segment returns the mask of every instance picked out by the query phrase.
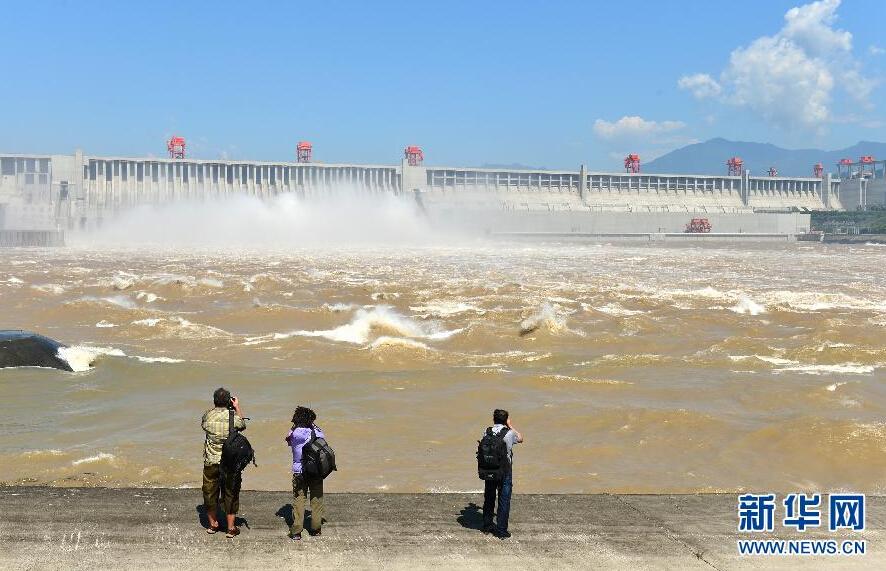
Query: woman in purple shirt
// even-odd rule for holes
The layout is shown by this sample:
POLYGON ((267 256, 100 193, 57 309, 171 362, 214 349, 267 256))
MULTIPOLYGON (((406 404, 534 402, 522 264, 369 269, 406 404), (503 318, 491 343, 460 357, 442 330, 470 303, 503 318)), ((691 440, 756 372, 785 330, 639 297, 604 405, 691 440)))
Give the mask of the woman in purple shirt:
POLYGON ((292 469, 293 475, 292 480, 294 501, 293 506, 293 522, 290 528, 290 539, 295 540, 301 540, 301 533, 303 529, 304 511, 308 493, 310 494, 311 519, 310 536, 320 536, 323 514, 323 480, 319 478, 314 479, 303 476, 302 463, 302 447, 311 440, 313 431, 317 437, 325 437, 321 429, 315 425, 316 415, 311 409, 300 406, 295 409, 292 419, 293 426, 285 440, 292 450, 293 458, 292 469))

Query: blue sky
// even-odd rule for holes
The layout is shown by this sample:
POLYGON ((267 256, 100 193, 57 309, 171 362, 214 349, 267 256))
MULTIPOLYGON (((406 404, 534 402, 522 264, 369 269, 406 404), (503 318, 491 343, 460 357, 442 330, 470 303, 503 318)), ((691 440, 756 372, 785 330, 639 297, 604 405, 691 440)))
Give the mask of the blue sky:
POLYGON ((620 156, 634 151, 649 159, 690 142, 716 137, 769 142, 789 147, 841 148, 862 140, 886 141, 886 34, 886 1, 864 0, 703 2, 638 0, 630 3, 565 2, 284 2, 276 3, 212 2, 3 2, 0 53, 5 54, 4 79, 0 88, 0 152, 70 153, 77 147, 94 154, 163 155, 170 134, 186 136, 192 156, 291 161, 297 140, 313 141, 316 159, 325 162, 395 163, 406 144, 422 145, 428 164, 518 163, 553 168, 620 168, 620 156))

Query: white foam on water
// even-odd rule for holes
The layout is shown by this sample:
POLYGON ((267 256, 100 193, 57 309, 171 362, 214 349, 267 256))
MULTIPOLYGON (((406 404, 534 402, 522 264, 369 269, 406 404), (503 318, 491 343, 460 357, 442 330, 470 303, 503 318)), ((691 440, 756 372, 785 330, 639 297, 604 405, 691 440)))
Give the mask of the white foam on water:
POLYGON ((746 296, 741 296, 737 304, 729 308, 730 311, 740 314, 744 314, 756 316, 766 312, 766 308, 746 296))
POLYGON ((104 320, 102 320, 97 323, 96 323, 95 327, 100 328, 112 328, 117 327, 119 326, 115 324, 104 320))
POLYGON ((149 327, 155 327, 159 323, 164 320, 161 318, 148 318, 144 319, 137 320, 130 322, 134 325, 143 325, 149 327))
POLYGON ((206 277, 207 278, 202 278, 196 281, 199 285, 203 285, 208 287, 219 288, 224 288, 224 282, 220 280, 214 278, 210 278, 206 277))
POLYGON ((64 287, 60 285, 56 284, 43 284, 39 285, 31 285, 31 288, 38 291, 55 295, 61 295, 66 291, 64 287))
POLYGON ((481 489, 456 489, 445 486, 432 486, 427 488, 425 493, 434 494, 481 494, 485 491, 481 489))
POLYGON ((774 365, 781 366, 788 366, 799 365, 798 361, 776 357, 769 356, 753 355, 753 357, 757 359, 774 365))
POLYGON ((168 364, 185 362, 183 359, 179 359, 166 357, 157 357, 135 356, 131 357, 141 362, 150 363, 164 363, 168 364))
POLYGON ((335 313, 343 312, 352 310, 355 306, 353 304, 347 303, 338 302, 336 303, 324 303, 322 307, 324 310, 335 313))
POLYGON ((152 303, 158 300, 162 300, 165 299, 151 292, 139 291, 136 296, 136 299, 142 300, 146 303, 152 303))
POLYGON ((411 349, 432 350, 430 346, 420 341, 413 339, 388 336, 381 336, 372 342, 368 348, 371 350, 383 348, 404 348, 411 349))
POLYGON ((840 382, 836 382, 827 386, 826 390, 831 392, 835 392, 838 387, 842 386, 847 384, 847 381, 842 381, 840 382))
POLYGON ((124 295, 116 295, 118 296, 99 297, 89 296, 85 296, 79 299, 78 301, 105 303, 126 309, 133 309, 137 307, 134 301, 133 301, 128 297, 124 295))
POLYGON ((442 300, 438 301, 434 300, 423 305, 413 306, 409 306, 411 311, 429 316, 442 317, 447 317, 470 312, 479 315, 484 315, 486 310, 464 302, 448 300, 442 300))
POLYGON ((827 342, 822 344, 817 348, 817 352, 823 352, 828 349, 841 348, 849 348, 855 346, 852 344, 837 342, 835 343, 827 342))
POLYGON ((553 334, 573 333, 582 334, 579 332, 573 331, 568 328, 566 322, 566 314, 560 310, 558 306, 545 302, 536 311, 526 318, 520 324, 520 335, 526 335, 541 329, 553 334))
POLYGON ((613 302, 599 307, 595 307, 583 304, 584 309, 589 309, 612 316, 620 317, 624 317, 642 314, 645 312, 637 310, 630 310, 617 303, 613 302))
POLYGON ((776 306, 783 310, 803 312, 811 312, 840 309, 851 310, 863 310, 886 311, 886 304, 881 300, 873 300, 854 297, 841 292, 837 293, 809 291, 771 291, 761 295, 767 305, 776 306))
POLYGON ((619 385, 634 384, 629 382, 609 379, 584 378, 558 374, 550 374, 541 376, 542 380, 547 380, 561 382, 571 382, 588 384, 611 385, 619 385))
POLYGON ((821 365, 800 365, 776 369, 773 373, 786 372, 796 372, 802 374, 816 375, 837 374, 869 374, 874 372, 877 367, 870 365, 863 365, 856 363, 842 363, 844 364, 821 365))
POLYGON ((370 309, 361 308, 355 312, 350 322, 333 329, 312 331, 304 330, 274 334, 274 339, 285 339, 293 336, 320 337, 333 341, 357 344, 365 344, 369 341, 373 332, 384 332, 393 336, 405 338, 435 340, 441 340, 446 339, 464 330, 463 329, 447 330, 442 330, 433 323, 419 323, 398 313, 389 306, 377 306, 370 309))
POLYGON ((14 276, 10 276, 6 281, 6 283, 19 285, 24 283, 24 281, 14 276))
POLYGON ((112 462, 116 460, 116 457, 112 454, 101 452, 96 455, 76 460, 71 462, 72 466, 76 466, 80 465, 106 461, 108 462, 112 462))
POLYGON ((116 290, 122 291, 130 288, 134 285, 135 281, 132 277, 124 277, 119 275, 114 277, 111 281, 111 287, 116 290))
POLYGON ((43 450, 31 450, 23 452, 22 455, 27 457, 44 456, 60 456, 66 453, 57 449, 45 449, 43 450))
POLYGON ((193 323, 181 317, 173 317, 170 321, 178 324, 179 328, 189 332, 192 338, 210 338, 231 336, 231 334, 223 329, 208 325, 193 323))
POLYGON ((71 368, 74 372, 82 372, 90 370, 94 362, 101 356, 111 356, 126 357, 125 353, 118 349, 110 347, 78 346, 72 346, 70 347, 60 347, 57 354, 58 357, 68 363, 71 368))

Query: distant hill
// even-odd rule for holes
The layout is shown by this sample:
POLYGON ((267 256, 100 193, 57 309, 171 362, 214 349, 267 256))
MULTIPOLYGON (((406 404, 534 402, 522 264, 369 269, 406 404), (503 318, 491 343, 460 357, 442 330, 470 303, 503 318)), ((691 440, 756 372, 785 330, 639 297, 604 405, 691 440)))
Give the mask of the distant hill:
POLYGON ((726 162, 730 157, 737 156, 743 159, 745 167, 755 175, 764 175, 773 165, 781 176, 811 176, 814 163, 821 162, 824 166, 826 172, 836 172, 836 164, 842 157, 850 158, 856 162, 861 155, 872 155, 878 159, 886 159, 886 143, 870 142, 862 141, 848 148, 832 151, 826 151, 815 149, 803 149, 791 150, 764 143, 730 141, 719 137, 704 142, 686 146, 671 152, 656 159, 642 164, 642 171, 652 173, 684 173, 689 174, 726 173, 726 162))

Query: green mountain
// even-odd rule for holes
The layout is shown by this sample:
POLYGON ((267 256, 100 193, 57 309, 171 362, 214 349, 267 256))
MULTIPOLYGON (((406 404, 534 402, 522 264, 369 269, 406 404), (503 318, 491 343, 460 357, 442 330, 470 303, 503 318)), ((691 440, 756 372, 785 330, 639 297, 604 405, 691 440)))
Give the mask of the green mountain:
POLYGON ((862 141, 848 148, 831 151, 815 149, 785 149, 771 144, 750 142, 730 141, 721 137, 683 147, 642 165, 642 171, 652 173, 684 173, 688 174, 727 173, 726 161, 731 157, 737 156, 743 159, 745 167, 754 175, 765 175, 771 167, 775 167, 780 176, 812 176, 814 163, 822 162, 826 172, 837 172, 837 161, 843 158, 849 158, 856 162, 863 155, 872 155, 877 159, 886 159, 886 143, 870 142, 862 141))

